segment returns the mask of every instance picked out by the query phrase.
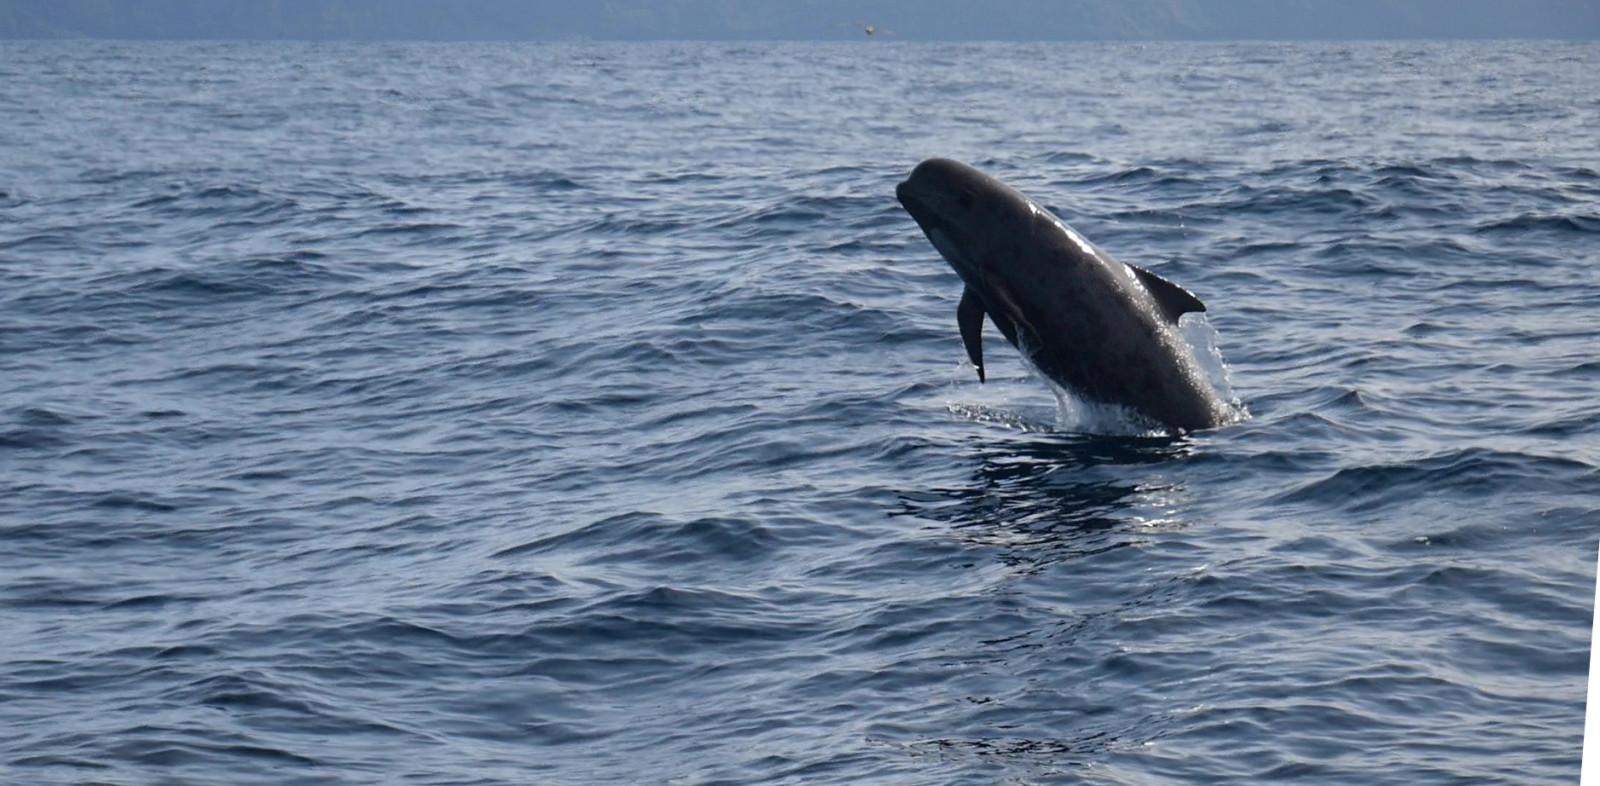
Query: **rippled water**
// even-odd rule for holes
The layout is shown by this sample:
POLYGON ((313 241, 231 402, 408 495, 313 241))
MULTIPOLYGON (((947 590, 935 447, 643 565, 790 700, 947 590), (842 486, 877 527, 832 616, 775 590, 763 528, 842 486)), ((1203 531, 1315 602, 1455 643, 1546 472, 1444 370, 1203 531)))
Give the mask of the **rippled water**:
POLYGON ((260 45, 0 42, 0 736, 5 783, 1191 783, 1568 784, 1578 776, 1600 500, 1600 168, 1600 51, 1594 44, 1126 45, 260 45), (1193 289, 1210 307, 1191 337, 1216 343, 1250 421, 1184 438, 1089 436, 991 330, 990 384, 979 387, 955 329, 959 282, 892 198, 894 183, 931 154, 967 159, 1042 200, 1103 248, 1193 289))

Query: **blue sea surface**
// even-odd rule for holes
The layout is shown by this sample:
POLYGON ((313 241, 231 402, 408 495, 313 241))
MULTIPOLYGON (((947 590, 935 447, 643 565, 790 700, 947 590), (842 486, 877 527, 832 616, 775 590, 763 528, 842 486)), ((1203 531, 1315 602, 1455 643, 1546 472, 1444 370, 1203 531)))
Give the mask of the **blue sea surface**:
POLYGON ((1600 50, 1595 43, 1127 44, 256 44, 0 42, 0 784, 1574 784, 1578 778, 1600 509, 1600 50), (1037 198, 1109 253, 1191 288, 1209 307, 1185 327, 1250 419, 1185 437, 1119 433, 1080 417, 990 329, 988 385, 966 364, 954 317, 961 283, 894 199, 894 186, 923 157, 965 159, 1037 198))

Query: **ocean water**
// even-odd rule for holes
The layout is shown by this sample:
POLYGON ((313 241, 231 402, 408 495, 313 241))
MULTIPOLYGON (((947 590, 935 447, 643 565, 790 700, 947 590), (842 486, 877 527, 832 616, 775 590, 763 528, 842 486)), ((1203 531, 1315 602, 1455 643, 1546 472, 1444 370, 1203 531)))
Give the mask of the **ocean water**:
POLYGON ((1595 43, 1195 44, 138 44, 0 41, 0 781, 9 784, 1194 784, 1199 783, 1572 784, 1578 776, 1600 511, 1600 54, 1595 43), (1118 434, 1056 399, 991 328, 987 385, 964 362, 954 314, 961 285, 892 197, 895 183, 934 154, 968 160, 1038 198, 1106 251, 1193 289, 1210 312, 1185 328, 1251 418, 1183 437, 1118 434))

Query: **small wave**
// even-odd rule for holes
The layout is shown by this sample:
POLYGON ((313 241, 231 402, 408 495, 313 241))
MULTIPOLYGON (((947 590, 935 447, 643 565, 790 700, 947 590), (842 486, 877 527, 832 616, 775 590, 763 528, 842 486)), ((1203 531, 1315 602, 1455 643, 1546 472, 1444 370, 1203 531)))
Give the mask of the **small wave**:
POLYGON ((1588 215, 1523 214, 1514 217, 1482 223, 1476 226, 1473 231, 1482 234, 1537 232, 1547 232, 1563 234, 1585 234, 1600 233, 1600 217, 1588 215))
POLYGON ((1092 154, 1075 151, 1056 151, 1042 155, 1041 162, 1048 164, 1080 164, 1099 163, 1100 159, 1092 154))
POLYGON ((1571 375, 1585 377, 1600 377, 1600 360, 1591 360, 1582 362, 1564 369, 1558 373, 1566 375, 1571 375))
POLYGON ((1082 186, 1094 186, 1105 185, 1136 188, 1142 191, 1160 192, 1166 194, 1175 191, 1190 191, 1199 186, 1200 182, 1183 175, 1171 173, 1149 166, 1136 166, 1126 169, 1064 181, 1063 185, 1082 186))
POLYGON ((208 600, 205 596, 191 595, 156 594, 147 594, 127 597, 107 602, 101 607, 107 611, 139 611, 160 610, 175 605, 194 605, 208 600))
POLYGON ((1430 162, 1434 165, 1447 168, 1453 167, 1462 168, 1470 171, 1477 170, 1502 173, 1525 171, 1531 168, 1527 162, 1509 159, 1480 158, 1472 156, 1447 156, 1434 159, 1430 162))
POLYGON ((355 239, 372 238, 392 238, 411 243, 435 243, 448 239, 465 229, 461 224, 437 222, 415 222, 413 223, 392 223, 361 230, 350 236, 355 239))
POLYGON ((51 232, 44 232, 25 235, 19 238, 0 240, 0 250, 20 252, 39 253, 52 251, 69 252, 78 249, 77 240, 70 234, 51 232))
POLYGON ((647 555, 651 561, 665 559, 674 562, 701 560, 751 560, 770 555, 778 544, 770 530, 756 522, 727 518, 699 518, 677 523, 657 514, 638 512, 610 517, 554 535, 545 536, 503 548, 491 555, 496 558, 511 558, 577 549, 594 553, 599 562, 628 562, 647 555))
POLYGON ((71 444, 69 440, 59 434, 41 429, 0 429, 0 448, 23 450, 34 450, 58 448, 71 444))
POLYGON ((631 237, 636 236, 669 235, 688 229, 691 224, 680 219, 672 218, 649 218, 630 212, 628 213, 612 213, 578 226, 577 231, 581 233, 631 237))
POLYGON ((1382 165, 1373 170, 1373 174, 1379 178, 1378 183, 1409 183, 1421 180, 1448 179, 1455 179, 1453 175, 1446 171, 1441 171, 1420 163, 1382 165))
POLYGON ((579 180, 560 172, 547 170, 530 172, 509 172, 497 175, 493 179, 512 187, 529 189, 539 193, 550 192, 583 191, 592 190, 592 187, 579 180))
MULTIPOLYGON (((249 260, 229 270, 225 267, 209 270, 186 270, 156 269, 118 274, 95 282, 98 290, 89 296, 103 307, 115 304, 142 305, 153 308, 167 308, 177 305, 204 305, 224 302, 253 299, 287 290, 286 283, 303 283, 298 280, 281 275, 274 263, 263 264, 263 260, 249 260)), ((285 267, 289 270, 296 269, 296 263, 288 262, 285 267)))
POLYGON ((1148 181, 1160 178, 1163 174, 1158 170, 1148 166, 1137 166, 1113 171, 1081 178, 1075 181, 1078 185, 1091 185, 1103 183, 1124 183, 1132 181, 1148 181))
POLYGON ((1227 193, 1225 201, 1205 206, 1210 209, 1264 215, 1324 216, 1359 213, 1381 205, 1375 197, 1346 187, 1334 187, 1309 189, 1286 186, 1259 188, 1239 185, 1227 193))
POLYGON ((1401 463, 1348 467, 1282 495, 1280 502, 1330 504, 1355 510, 1369 510, 1416 499, 1419 493, 1436 493, 1443 488, 1479 496, 1495 493, 1498 489, 1515 489, 1523 493, 1542 488, 1554 493, 1578 493, 1586 479, 1592 484, 1595 468, 1571 459, 1479 448, 1468 448, 1401 463))
POLYGON ((638 182, 654 185, 678 185, 721 182, 727 179, 723 176, 694 170, 687 170, 674 172, 651 172, 641 176, 638 182))

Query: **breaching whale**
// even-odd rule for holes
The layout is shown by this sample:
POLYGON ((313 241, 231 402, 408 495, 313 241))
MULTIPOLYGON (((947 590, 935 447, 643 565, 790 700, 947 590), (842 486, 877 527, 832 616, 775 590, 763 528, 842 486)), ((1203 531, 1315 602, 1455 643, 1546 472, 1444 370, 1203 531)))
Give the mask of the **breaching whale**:
POLYGON ((1044 376, 1091 401, 1123 406, 1175 432, 1217 427, 1234 415, 1199 366, 1177 327, 1181 314, 1206 310, 1191 292, 1148 271, 1113 259, 1038 203, 975 168, 953 160, 936 158, 921 162, 895 191, 899 200, 966 284, 956 315, 960 334, 981 382, 985 377, 981 336, 984 315, 1044 376))

